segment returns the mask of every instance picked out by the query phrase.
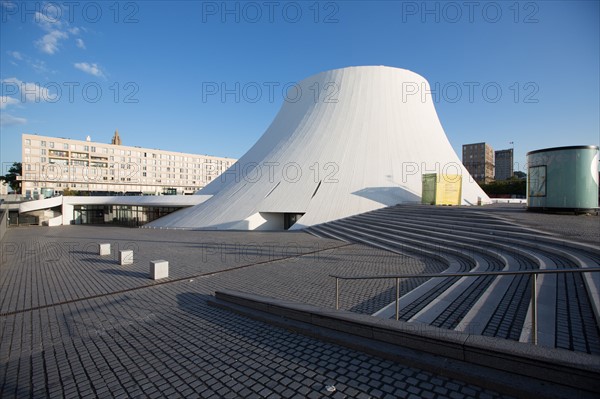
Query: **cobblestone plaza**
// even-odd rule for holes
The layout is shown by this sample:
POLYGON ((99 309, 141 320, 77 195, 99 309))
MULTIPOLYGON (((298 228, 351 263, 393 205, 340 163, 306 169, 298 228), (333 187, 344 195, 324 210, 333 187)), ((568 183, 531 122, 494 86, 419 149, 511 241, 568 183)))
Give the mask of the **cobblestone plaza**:
MULTIPOLYGON (((344 397, 369 398, 500 397, 499 393, 474 385, 293 333, 206 305, 216 290, 232 289, 329 308, 335 307, 334 283, 329 274, 376 274, 439 272, 437 265, 367 246, 314 237, 302 232, 231 232, 136 229, 96 226, 67 226, 51 228, 28 227, 10 229, 2 241, 0 313, 0 397, 138 397, 291 398, 344 397), (170 278, 156 281, 148 279, 148 262, 155 259, 167 259, 170 264, 170 278), (120 266, 117 255, 120 249, 134 249, 134 265, 120 266), (111 243, 112 255, 103 257, 96 254, 99 243, 111 243)), ((347 283, 342 308, 369 314, 394 300, 392 285, 383 279, 364 284, 347 283)), ((574 223, 583 241, 595 242, 597 217, 568 217, 558 228, 564 230, 574 223)), ((546 216, 531 215, 530 223, 543 223, 546 216)))

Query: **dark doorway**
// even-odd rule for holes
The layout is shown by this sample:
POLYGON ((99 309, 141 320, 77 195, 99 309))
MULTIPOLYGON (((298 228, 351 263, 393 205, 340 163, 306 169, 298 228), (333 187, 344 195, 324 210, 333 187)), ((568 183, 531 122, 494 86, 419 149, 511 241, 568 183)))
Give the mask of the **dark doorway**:
POLYGON ((287 230, 297 222, 304 214, 305 213, 285 213, 284 216, 284 229, 287 230))

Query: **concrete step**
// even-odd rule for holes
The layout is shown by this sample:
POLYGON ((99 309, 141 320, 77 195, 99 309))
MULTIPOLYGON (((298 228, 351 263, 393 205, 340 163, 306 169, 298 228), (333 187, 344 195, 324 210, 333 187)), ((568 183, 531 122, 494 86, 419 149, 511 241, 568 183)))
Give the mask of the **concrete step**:
MULTIPOLYGON (((600 263, 600 248, 558 238, 546 233, 522 227, 510 221, 491 217, 484 212, 461 208, 400 205, 381 209, 324 224, 316 227, 320 234, 350 242, 359 242, 410 256, 435 256, 435 260, 455 259, 453 270, 458 270, 465 261, 471 265, 465 270, 517 270, 597 267, 600 263)), ((431 279, 408 293, 401 295, 400 303, 401 313, 413 320, 428 323, 448 323, 451 317, 457 329, 487 335, 502 335, 525 342, 530 340, 531 310, 527 308, 530 297, 530 276, 504 276, 483 281, 477 278, 447 279, 431 279)), ((538 320, 538 344, 550 347, 569 347, 574 345, 573 335, 565 335, 563 326, 583 330, 589 342, 588 350, 600 352, 600 343, 596 345, 592 341, 600 341, 599 327, 600 323, 600 274, 584 274, 580 276, 570 275, 544 275, 537 278, 538 320), (580 308, 574 310, 569 298, 576 298, 580 308), (556 308, 562 309, 559 316, 556 308)), ((381 317, 393 317, 396 303, 392 303, 374 314, 381 317)))

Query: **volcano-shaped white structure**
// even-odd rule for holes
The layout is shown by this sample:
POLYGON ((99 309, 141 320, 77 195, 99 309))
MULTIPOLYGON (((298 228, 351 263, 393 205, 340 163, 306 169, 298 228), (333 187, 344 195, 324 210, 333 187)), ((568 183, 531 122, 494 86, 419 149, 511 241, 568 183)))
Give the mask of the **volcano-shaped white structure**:
POLYGON ((297 229, 400 203, 421 201, 422 173, 461 174, 463 182, 462 192, 463 204, 475 204, 479 199, 489 203, 489 198, 473 180, 450 145, 436 113, 426 80, 417 74, 403 69, 380 66, 342 68, 320 73, 301 82, 289 91, 289 95, 273 122, 256 144, 227 171, 196 194, 211 196, 201 204, 174 213, 152 222, 147 226, 202 229, 279 229, 297 220, 292 228, 297 229))

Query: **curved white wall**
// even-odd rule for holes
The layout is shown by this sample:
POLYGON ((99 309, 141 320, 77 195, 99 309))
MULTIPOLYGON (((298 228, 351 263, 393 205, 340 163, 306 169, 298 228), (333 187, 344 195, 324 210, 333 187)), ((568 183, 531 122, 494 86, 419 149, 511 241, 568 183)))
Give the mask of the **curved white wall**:
POLYGON ((471 178, 451 146, 440 123, 430 96, 420 95, 430 89, 427 81, 415 73, 402 69, 378 66, 344 68, 320 73, 299 83, 300 90, 290 93, 290 98, 301 92, 296 102, 286 101, 268 129, 252 148, 231 168, 197 194, 213 196, 206 202, 152 222, 148 226, 227 229, 261 229, 278 223, 268 216, 279 213, 305 213, 293 228, 300 228, 341 218, 398 203, 420 201, 422 173, 463 174, 463 204, 476 204, 479 196, 485 204, 490 199, 471 178))

